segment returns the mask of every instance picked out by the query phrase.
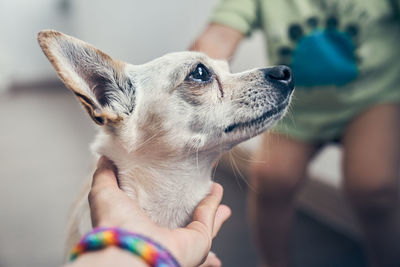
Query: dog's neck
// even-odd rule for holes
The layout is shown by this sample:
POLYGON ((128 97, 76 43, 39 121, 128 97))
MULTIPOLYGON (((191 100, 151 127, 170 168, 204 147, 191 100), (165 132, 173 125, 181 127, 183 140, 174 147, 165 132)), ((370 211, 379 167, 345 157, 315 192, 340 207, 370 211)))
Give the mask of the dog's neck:
POLYGON ((141 150, 126 151, 120 143, 108 135, 99 134, 92 148, 99 154, 104 155, 111 159, 116 165, 118 169, 119 186, 130 196, 136 199, 152 220, 161 225, 173 228, 181 227, 189 221, 195 207, 199 202, 209 191, 211 183, 211 176, 214 162, 218 157, 220 153, 201 152, 168 154, 166 157, 162 155, 165 151, 158 152, 153 150, 147 153, 141 150))

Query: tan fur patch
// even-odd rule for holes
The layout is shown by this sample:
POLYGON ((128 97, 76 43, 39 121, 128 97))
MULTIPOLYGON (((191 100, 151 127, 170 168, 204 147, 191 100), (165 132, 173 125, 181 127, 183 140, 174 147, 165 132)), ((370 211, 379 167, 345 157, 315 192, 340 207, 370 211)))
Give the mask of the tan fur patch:
POLYGON ((169 144, 166 140, 168 132, 163 126, 163 121, 162 117, 158 114, 150 112, 150 113, 146 115, 146 125, 143 125, 141 133, 139 144, 135 150, 139 152, 144 155, 148 155, 153 158, 156 157, 160 160, 170 157, 176 154, 176 150, 172 147, 169 144))
POLYGON ((181 84, 177 89, 183 100, 184 100, 190 104, 193 105, 197 106, 202 104, 200 97, 201 96, 205 93, 204 90, 205 89, 201 86, 193 86, 186 84, 181 84))

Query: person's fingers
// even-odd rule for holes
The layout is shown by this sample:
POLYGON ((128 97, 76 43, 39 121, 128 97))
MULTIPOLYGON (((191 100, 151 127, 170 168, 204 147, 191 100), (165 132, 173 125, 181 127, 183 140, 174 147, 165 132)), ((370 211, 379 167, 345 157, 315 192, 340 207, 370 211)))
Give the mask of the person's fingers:
POLYGON ((92 222, 93 226, 97 226, 102 215, 108 213, 109 207, 110 192, 116 192, 116 189, 118 189, 118 184, 116 180, 116 168, 112 162, 105 157, 103 155, 98 162, 97 168, 93 176, 92 184, 91 189, 88 196, 88 200, 90 208, 92 222))
POLYGON ((199 267, 221 267, 222 265, 222 263, 220 259, 214 253, 210 251, 205 260, 199 267))
POLYGON ((224 205, 220 205, 217 210, 216 213, 213 228, 212 238, 215 238, 224 222, 231 216, 231 210, 228 206, 224 205))
POLYGON ((99 160, 97 166, 97 168, 93 176, 92 185, 92 189, 95 188, 103 188, 105 187, 114 188, 118 187, 118 183, 116 177, 117 173, 117 169, 115 165, 109 159, 104 156, 102 156, 99 160))
MULTIPOLYGON (((181 255, 179 260, 189 266, 198 266, 202 258, 204 260, 211 247, 213 234, 215 217, 223 195, 223 189, 221 185, 214 183, 211 188, 210 192, 198 205, 194 211, 193 217, 193 221, 184 228, 175 229, 175 233, 180 233, 184 236, 185 242, 183 243, 179 243, 175 248, 171 247, 172 251, 176 251, 177 255, 181 255), (195 246, 188 248, 186 244, 195 244, 195 246), (204 255, 200 259, 199 255, 204 255), (187 251, 184 253, 181 251, 187 251)), ((228 216, 229 212, 229 208, 222 208, 218 213, 218 220, 216 220, 218 227, 215 232, 220 228, 223 222, 228 216)))
POLYGON ((186 226, 186 229, 190 229, 195 231, 196 235, 191 236, 196 239, 198 245, 197 249, 207 253, 211 247, 214 223, 215 218, 218 207, 222 199, 223 189, 221 185, 214 183, 209 194, 200 202, 194 211, 193 218, 192 222, 186 226))
POLYGON ((223 193, 223 189, 221 185, 214 183, 209 194, 199 203, 194 212, 193 216, 193 220, 201 223, 205 225, 211 236, 213 228, 216 212, 220 203, 222 199, 223 193))

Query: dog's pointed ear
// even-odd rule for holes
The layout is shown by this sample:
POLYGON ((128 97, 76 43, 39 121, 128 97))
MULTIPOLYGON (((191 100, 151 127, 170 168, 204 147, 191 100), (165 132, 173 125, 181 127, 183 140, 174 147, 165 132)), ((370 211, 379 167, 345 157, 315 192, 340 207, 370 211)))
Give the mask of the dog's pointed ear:
POLYGON ((132 81, 125 72, 126 63, 115 60, 101 51, 82 41, 56 31, 49 30, 45 30, 38 33, 38 41, 43 51, 56 70, 61 79, 64 83, 78 98, 94 121, 98 124, 103 125, 111 123, 115 123, 122 119, 123 115, 132 112, 135 104, 135 89, 132 81))

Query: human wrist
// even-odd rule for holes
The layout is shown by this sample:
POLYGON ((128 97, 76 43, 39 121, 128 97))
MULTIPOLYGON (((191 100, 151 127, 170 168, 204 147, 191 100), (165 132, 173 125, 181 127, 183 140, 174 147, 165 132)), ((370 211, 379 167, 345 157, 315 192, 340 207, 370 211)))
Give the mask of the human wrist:
POLYGON ((89 252, 100 250, 114 246, 129 252, 139 257, 150 266, 159 267, 161 266, 166 267, 180 267, 180 265, 172 254, 160 244, 147 237, 140 234, 130 232, 120 228, 110 227, 94 228, 91 232, 87 233, 73 249, 70 256, 71 261, 72 261, 89 252))
MULTIPOLYGON (((193 251, 193 247, 188 248, 187 244, 193 243, 193 241, 186 240, 188 241, 184 243, 178 241, 181 239, 179 238, 180 234, 177 234, 181 231, 179 230, 176 231, 174 236, 168 235, 164 229, 160 229, 146 228, 148 227, 138 229, 137 225, 129 223, 125 223, 127 224, 122 224, 118 227, 124 229, 128 231, 136 233, 152 233, 151 239, 167 249, 169 253, 173 256, 181 267, 192 267, 192 264, 190 264, 193 260, 189 255, 193 251)), ((101 225, 107 226, 105 225, 110 225, 110 223, 105 223, 101 225)))
POLYGON ((108 247, 101 250, 95 251, 90 252, 83 254, 73 262, 67 265, 66 267, 77 267, 96 266, 100 267, 105 266, 114 266, 129 267, 133 266, 140 267, 149 267, 149 265, 139 257, 125 250, 111 246, 113 247, 108 247))
POLYGON ((190 49, 192 50, 204 52, 209 56, 213 58, 220 59, 230 59, 234 53, 239 43, 243 38, 243 34, 236 30, 230 27, 221 24, 215 23, 210 23, 207 27, 203 33, 198 37, 192 45, 190 49))

